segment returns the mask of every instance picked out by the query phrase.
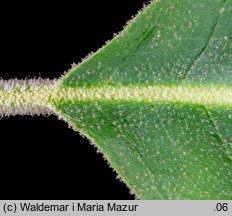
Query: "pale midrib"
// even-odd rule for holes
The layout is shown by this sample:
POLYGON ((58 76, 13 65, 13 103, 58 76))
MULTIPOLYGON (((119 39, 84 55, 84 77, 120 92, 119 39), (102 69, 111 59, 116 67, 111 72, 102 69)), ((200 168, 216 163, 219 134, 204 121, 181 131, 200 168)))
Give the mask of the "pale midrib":
POLYGON ((160 102, 181 103, 186 104, 186 103, 207 105, 226 106, 232 106, 232 88, 221 87, 197 86, 185 86, 181 85, 179 86, 142 86, 120 87, 105 87, 85 89, 61 88, 57 93, 50 98, 56 101, 62 100, 77 101, 123 101, 144 102, 153 103, 160 102))
POLYGON ((6 112, 18 114, 31 113, 31 114, 40 112, 40 109, 51 108, 53 104, 69 102, 99 101, 112 102, 117 101, 134 102, 157 103, 195 104, 218 107, 223 106, 232 108, 232 88, 229 86, 207 85, 209 86, 183 85, 184 84, 176 85, 170 85, 134 86, 124 87, 126 86, 116 87, 107 86, 87 88, 74 88, 62 87, 56 84, 54 85, 29 86, 28 88, 18 86, 9 88, 0 88, 0 114, 4 114, 6 112))

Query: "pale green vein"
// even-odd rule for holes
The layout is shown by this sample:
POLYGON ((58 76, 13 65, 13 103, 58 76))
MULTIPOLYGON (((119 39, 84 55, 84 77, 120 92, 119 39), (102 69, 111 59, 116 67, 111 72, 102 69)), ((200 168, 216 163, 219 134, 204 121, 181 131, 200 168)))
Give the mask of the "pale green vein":
POLYGON ((183 78, 181 79, 185 80, 187 77, 187 76, 194 66, 204 53, 205 51, 209 46, 212 38, 218 25, 219 20, 222 14, 222 12, 220 10, 225 7, 227 0, 224 0, 222 4, 221 8, 218 12, 218 15, 215 20, 214 25, 213 23, 212 29, 207 40, 205 44, 200 51, 193 60, 191 64, 189 66, 185 72, 183 78))
POLYGON ((106 86, 91 88, 83 89, 85 88, 79 88, 75 89, 71 88, 67 88, 62 87, 56 94, 52 95, 50 99, 57 101, 63 100, 78 101, 122 101, 145 102, 151 103, 158 102, 176 103, 191 104, 212 105, 219 106, 223 106, 232 107, 232 88, 229 86, 202 86, 180 85, 160 85, 158 86, 130 86, 114 87, 106 86))
POLYGON ((205 107, 203 107, 213 127, 215 128, 216 132, 216 133, 218 137, 219 142, 223 145, 224 148, 226 153, 227 153, 228 158, 232 159, 228 153, 227 149, 227 145, 229 144, 227 144, 225 139, 223 139, 223 137, 220 132, 218 127, 213 117, 212 116, 211 112, 204 106, 205 107))
POLYGON ((3 114, 7 112, 12 112, 12 108, 15 113, 19 113, 23 110, 33 114, 38 107, 50 107, 50 101, 53 104, 60 102, 71 101, 79 102, 86 101, 125 101, 129 102, 162 103, 192 104, 196 104, 208 106, 225 107, 232 107, 232 90, 231 86, 225 85, 222 86, 218 85, 189 85, 185 84, 167 85, 137 86, 107 86, 87 88, 76 88, 62 87, 59 83, 51 84, 41 84, 30 82, 32 83, 20 83, 16 85, 10 85, 6 83, 5 86, 1 86, 0 91, 0 114, 3 114))

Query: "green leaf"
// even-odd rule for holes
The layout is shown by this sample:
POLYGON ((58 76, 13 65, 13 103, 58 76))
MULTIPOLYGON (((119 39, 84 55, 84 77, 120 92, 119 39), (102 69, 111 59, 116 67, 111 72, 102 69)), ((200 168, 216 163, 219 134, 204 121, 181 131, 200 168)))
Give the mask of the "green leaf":
POLYGON ((0 83, 1 94, 7 98, 8 94, 13 95, 14 106, 0 98, 0 104, 9 104, 2 107, 7 110, 16 108, 22 112, 24 106, 31 112, 37 106, 36 113, 41 112, 39 105, 53 110, 76 130, 84 135, 97 146, 122 179, 136 196, 141 199, 232 199, 232 65, 232 0, 162 0, 154 1, 136 16, 124 30, 103 48, 77 66, 73 68, 55 84, 45 83, 36 87, 32 84, 24 84, 24 91, 15 85, 9 88, 0 83), (21 93, 20 101, 15 97, 21 93))
POLYGON ((61 99, 51 101, 57 112, 75 128, 96 144, 122 179, 139 198, 144 199, 232 199, 232 44, 232 0, 162 0, 153 2, 134 19, 124 31, 91 57, 72 69, 61 81, 61 87, 73 92, 80 91, 74 96, 69 94, 61 99))

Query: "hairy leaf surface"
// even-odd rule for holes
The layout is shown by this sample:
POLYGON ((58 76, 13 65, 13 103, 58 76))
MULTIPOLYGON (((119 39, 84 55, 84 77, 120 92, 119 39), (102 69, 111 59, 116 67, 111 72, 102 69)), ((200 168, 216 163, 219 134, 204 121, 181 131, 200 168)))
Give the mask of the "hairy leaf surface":
POLYGON ((59 82, 57 89, 61 96, 51 96, 48 100, 50 107, 95 144, 109 161, 111 165, 136 196, 141 199, 232 199, 232 43, 232 0, 161 0, 153 2, 135 17, 124 30, 110 42, 96 53, 66 74, 59 82))

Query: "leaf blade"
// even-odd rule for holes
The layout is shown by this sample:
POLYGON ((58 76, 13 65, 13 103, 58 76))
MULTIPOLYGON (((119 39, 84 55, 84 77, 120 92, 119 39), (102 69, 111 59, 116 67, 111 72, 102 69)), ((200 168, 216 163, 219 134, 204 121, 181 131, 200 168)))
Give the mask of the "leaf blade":
MULTIPOLYGON (((208 43, 214 30, 213 29, 219 18, 221 9, 225 3, 225 0, 217 1, 211 1, 207 0, 203 1, 172 1, 164 0, 157 3, 153 2, 148 8, 138 15, 136 19, 117 37, 105 47, 79 66, 70 71, 69 75, 64 77, 63 82, 65 86, 89 86, 107 84, 113 85, 148 84, 174 82, 181 82, 186 71, 199 55, 204 48, 208 43), (205 14, 206 9, 210 12, 210 16, 206 17, 205 14)), ((226 15, 232 10, 228 5, 228 10, 226 15)), ((229 20, 232 19, 230 14, 229 20)))
POLYGON ((126 104, 124 103, 99 103, 91 102, 89 103, 76 103, 60 104, 58 109, 63 111, 68 119, 70 116, 66 114, 77 110, 80 115, 68 120, 77 130, 80 128, 86 136, 92 140, 105 155, 125 182, 129 185, 131 189, 139 198, 146 199, 224 199, 231 197, 231 162, 225 153, 223 145, 217 140, 217 132, 211 123, 203 108, 198 106, 194 107, 190 106, 168 105, 163 104, 153 105, 146 105, 139 103, 126 104), (190 123, 187 122, 193 119, 197 120, 190 123), (217 166, 225 163, 228 164, 225 166, 217 166), (186 130, 187 127, 192 130, 186 130))
MULTIPOLYGON (((196 103, 188 104, 183 101, 168 101, 167 97, 163 102, 150 103, 122 99, 121 101, 113 100, 112 93, 109 89, 102 94, 109 97, 106 101, 94 99, 93 101, 77 100, 67 98, 59 101, 50 99, 53 109, 76 129, 85 135, 96 144, 118 173, 135 194, 142 199, 232 199, 232 185, 231 134, 232 130, 230 102, 224 106, 212 106, 212 104, 196 103)), ((69 72, 66 76, 61 79, 61 88, 81 89, 86 93, 92 88, 100 88, 107 86, 118 88, 139 86, 176 85, 183 86, 190 83, 202 87, 209 83, 209 92, 217 85, 225 85, 229 90, 224 97, 230 101, 231 97, 231 54, 232 12, 232 2, 227 0, 202 1, 198 0, 176 1, 164 0, 160 2, 153 2, 150 6, 137 16, 125 30, 111 42, 91 57, 69 72), (205 15, 206 9, 211 16, 205 15)), ((195 91, 196 97, 201 98, 200 92, 195 91)), ((183 91, 180 99, 183 100, 183 91)), ((190 101, 195 99, 189 96, 190 101)), ((172 92, 166 91, 167 95, 172 92)), ((162 98, 163 91, 159 97, 162 98)))

